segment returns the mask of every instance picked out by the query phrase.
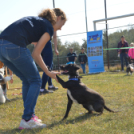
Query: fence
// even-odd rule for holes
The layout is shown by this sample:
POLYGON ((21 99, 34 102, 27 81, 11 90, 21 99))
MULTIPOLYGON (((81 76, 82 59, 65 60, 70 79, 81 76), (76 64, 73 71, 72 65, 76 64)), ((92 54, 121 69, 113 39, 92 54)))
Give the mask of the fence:
MULTIPOLYGON (((53 70, 58 70, 59 68, 59 66, 60 65, 65 65, 67 63, 66 56, 62 57, 59 57, 59 63, 60 64, 58 66, 58 60, 56 65, 56 63, 54 64, 53 65, 53 70)), ((110 66, 115 66, 120 64, 120 60, 110 60, 110 66)), ((80 66, 80 64, 78 60, 77 59, 76 64, 80 66)), ((104 66, 107 66, 107 61, 104 61, 104 66)), ((124 64, 125 66, 125 61, 124 64)), ((88 65, 88 64, 87 63, 87 65, 88 65)))

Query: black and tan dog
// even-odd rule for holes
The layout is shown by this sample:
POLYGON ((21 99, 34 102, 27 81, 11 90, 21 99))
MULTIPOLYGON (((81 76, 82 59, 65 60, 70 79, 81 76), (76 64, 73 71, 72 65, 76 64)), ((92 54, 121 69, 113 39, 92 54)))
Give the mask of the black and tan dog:
POLYGON ((4 67, 0 69, 0 103, 5 103, 7 101, 11 101, 7 98, 6 91, 7 93, 6 82, 11 80, 11 77, 7 76, 8 77, 4 77, 4 67))
POLYGON ((129 72, 132 76, 132 74, 134 71, 134 64, 132 63, 128 65, 126 71, 128 76, 129 72))
POLYGON ((108 108, 105 104, 105 102, 103 98, 100 94, 93 90, 89 88, 83 83, 81 82, 79 74, 77 71, 79 68, 80 70, 79 66, 78 66, 74 64, 70 64, 68 65, 59 67, 62 68, 60 69, 64 71, 63 74, 65 74, 69 75, 69 81, 65 82, 60 78, 57 75, 57 78, 59 82, 62 86, 63 88, 67 88, 68 89, 67 92, 68 101, 66 113, 63 119, 63 120, 67 118, 73 102, 75 102, 79 104, 82 104, 85 109, 88 110, 89 113, 92 113, 92 111, 95 111, 100 113, 101 114, 103 113, 103 109, 105 109, 110 112, 114 112, 114 111, 108 108))

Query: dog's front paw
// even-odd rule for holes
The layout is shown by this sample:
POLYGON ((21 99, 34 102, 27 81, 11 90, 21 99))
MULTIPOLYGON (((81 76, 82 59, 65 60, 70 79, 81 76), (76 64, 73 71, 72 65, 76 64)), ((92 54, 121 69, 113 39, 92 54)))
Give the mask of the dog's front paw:
POLYGON ((93 114, 93 111, 88 111, 88 114, 93 114))

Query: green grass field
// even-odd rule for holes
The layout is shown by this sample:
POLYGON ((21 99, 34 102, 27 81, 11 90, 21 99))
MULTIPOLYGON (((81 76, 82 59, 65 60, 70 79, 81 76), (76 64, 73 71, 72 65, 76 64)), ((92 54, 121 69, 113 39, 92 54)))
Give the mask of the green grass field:
MULTIPOLYGON (((47 128, 42 129, 26 130, 18 130, 19 124, 21 120, 21 116, 23 112, 23 104, 21 95, 11 95, 14 93, 20 93, 22 89, 16 90, 12 89, 13 88, 21 87, 21 81, 14 75, 14 83, 9 85, 11 89, 10 88, 7 93, 11 101, 4 104, 0 104, 0 134, 133 134, 134 132, 134 76, 126 76, 126 73, 114 73, 107 72, 99 74, 83 76, 82 82, 86 84, 88 87, 93 89, 100 93, 104 98, 107 106, 112 109, 121 111, 117 113, 111 113, 105 110, 101 116, 96 116, 96 112, 91 115, 88 115, 86 110, 80 105, 74 103, 67 119, 63 122, 59 121, 63 118, 66 110, 67 101, 67 97, 66 95, 67 89, 63 89, 60 84, 53 81, 54 85, 58 86, 60 90, 58 90, 53 93, 39 96, 35 111, 37 116, 42 119, 43 123, 47 124, 47 128)), ((66 81, 68 76, 59 76, 66 81)))

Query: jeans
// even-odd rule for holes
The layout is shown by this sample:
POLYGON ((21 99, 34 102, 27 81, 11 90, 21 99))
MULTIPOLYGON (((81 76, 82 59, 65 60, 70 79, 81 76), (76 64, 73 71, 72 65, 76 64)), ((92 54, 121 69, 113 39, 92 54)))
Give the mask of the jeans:
POLYGON ((81 64, 82 69, 84 74, 86 74, 86 62, 85 64, 81 64))
POLYGON ((1 39, 0 40, 0 61, 2 61, 8 68, 12 70, 14 74, 18 76, 22 81, 22 95, 23 99, 24 111, 22 118, 26 120, 27 120, 31 119, 32 115, 33 114, 34 114, 35 107, 39 93, 41 84, 41 79, 38 70, 34 61, 29 50, 26 48, 21 47, 14 44, 8 41, 1 39))
POLYGON ((124 57, 126 64, 126 66, 128 66, 128 62, 127 59, 128 55, 126 53, 122 53, 120 54, 121 66, 121 70, 124 70, 124 66, 123 59, 124 57))
MULTIPOLYGON (((45 64, 50 67, 51 71, 53 67, 53 59, 52 46, 50 40, 46 45, 42 52, 42 57, 45 64)), ((42 78, 42 82, 41 89, 45 89, 46 85, 47 81, 48 83, 48 85, 52 85, 52 81, 51 77, 48 76, 44 73, 43 72, 42 78)))

